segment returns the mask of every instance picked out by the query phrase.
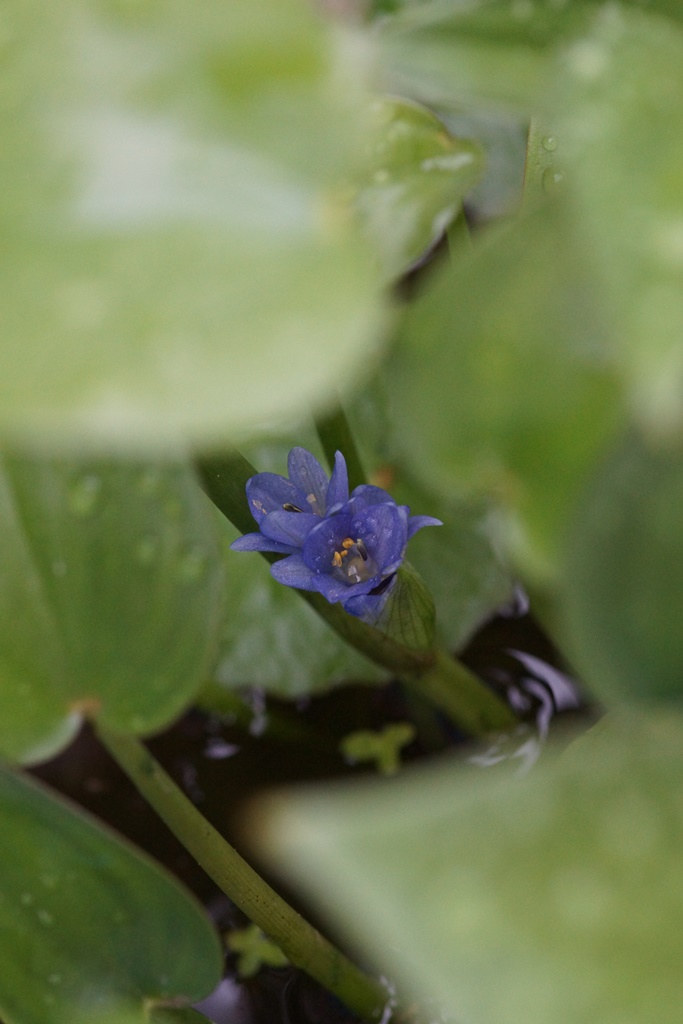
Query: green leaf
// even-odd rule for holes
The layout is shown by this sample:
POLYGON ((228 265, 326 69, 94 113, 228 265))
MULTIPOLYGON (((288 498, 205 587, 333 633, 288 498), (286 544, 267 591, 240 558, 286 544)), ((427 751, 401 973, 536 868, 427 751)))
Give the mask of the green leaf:
POLYGON ((222 570, 211 508, 185 464, 118 463, 105 460, 76 461, 12 457, 0 462, 0 534, 3 538, 0 578, 0 750, 5 758, 29 762, 50 756, 66 744, 78 728, 84 713, 95 715, 115 729, 144 734, 161 728, 182 711, 200 687, 215 651, 221 608, 222 570))
POLYGON ((360 762, 374 762, 378 771, 384 775, 392 775, 397 773, 401 766, 400 751, 415 739, 416 729, 412 722, 399 722, 387 725, 381 730, 358 730, 350 733, 343 737, 339 745, 340 750, 344 757, 353 764, 360 762))
POLYGON ((467 140, 454 138, 431 112, 416 104, 402 100, 385 98, 377 100, 373 106, 369 148, 369 166, 356 198, 356 204, 368 231, 382 254, 382 267, 387 278, 395 277, 404 271, 438 239, 457 214, 463 199, 480 176, 483 168, 483 156, 476 144, 467 140))
POLYGON ((683 834, 679 795, 683 778, 683 722, 679 715, 606 724, 555 761, 544 761, 524 780, 450 764, 401 776, 390 782, 294 796, 272 809, 268 834, 279 864, 308 896, 316 897, 346 934, 407 989, 402 998, 416 997, 469 1024, 624 1024, 677 1024, 680 1019, 680 963, 683 956, 683 914, 680 855, 683 834))
POLYGON ((435 630, 435 606, 433 597, 419 574, 408 562, 404 562, 398 570, 396 581, 389 591, 386 601, 378 604, 377 611, 374 616, 365 620, 385 634, 407 648, 427 651, 433 649, 435 630))
POLYGON ((574 195, 575 218, 586 239, 586 254, 609 311, 619 343, 619 357, 631 408, 642 426, 654 436, 683 435, 683 350, 679 342, 683 326, 683 106, 683 26, 631 9, 618 10, 606 6, 596 15, 590 35, 567 51, 555 82, 560 156, 574 195))
POLYGON ((380 52, 390 89, 428 103, 447 108, 460 108, 465 104, 486 104, 526 113, 531 112, 544 98, 545 87, 554 69, 554 47, 579 32, 586 18, 586 5, 557 3, 535 4, 526 0, 476 0, 466 3, 456 0, 417 1, 405 5, 396 16, 384 20, 379 40, 380 52))
POLYGON ((567 633, 574 661, 596 693, 613 698, 680 699, 683 688, 683 638, 680 615, 683 604, 683 537, 680 526, 680 511, 683 506, 683 461, 680 447, 654 451, 637 436, 629 436, 602 464, 582 496, 568 546, 565 572, 567 633))
POLYGON ((3 913, 0 934, 0 1012, 6 1024, 68 1024, 78 1020, 116 1024, 145 1024, 148 1004, 158 1001, 194 1002, 208 994, 220 980, 221 966, 220 944, 207 917, 190 895, 156 865, 79 811, 31 781, 0 767, 0 814, 4 839, 0 847, 0 904, 3 913))
POLYGON ((356 358, 371 351, 379 322, 377 284, 369 253, 341 197, 339 184, 356 171, 362 108, 362 53, 355 40, 328 25, 301 0, 206 0, 199 8, 177 0, 164 4, 69 0, 46 9, 34 0, 11 0, 4 12, 3 46, 5 97, 0 114, 5 156, 0 169, 0 216, 5 244, 0 312, 0 432, 52 444, 148 449, 153 445, 177 450, 186 438, 203 445, 300 410, 302 402, 321 402, 332 388, 353 379, 356 358))
POLYGON ((228 586, 220 652, 216 672, 217 681, 226 688, 254 685, 277 697, 293 698, 324 692, 335 685, 350 681, 380 682, 386 679, 386 673, 342 640, 295 591, 276 582, 270 574, 268 563, 255 554, 229 551, 228 545, 239 533, 225 523, 225 563, 228 586))
POLYGON ((462 253, 455 266, 446 267, 403 318, 390 385, 401 442, 417 475, 445 494, 487 493, 501 499, 514 516, 507 539, 526 569, 545 580, 556 573, 559 547, 566 527, 567 509, 593 463, 620 421, 622 397, 609 332, 578 241, 572 236, 568 210, 557 200, 521 217, 511 225, 489 232, 472 253, 462 253))

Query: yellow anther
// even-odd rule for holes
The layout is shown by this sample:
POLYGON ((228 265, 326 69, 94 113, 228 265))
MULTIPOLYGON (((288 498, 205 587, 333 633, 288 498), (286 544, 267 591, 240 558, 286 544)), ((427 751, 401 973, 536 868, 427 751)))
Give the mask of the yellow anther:
POLYGON ((352 538, 348 537, 342 541, 342 548, 347 550, 351 548, 355 543, 352 538))
POLYGON ((341 567, 342 563, 342 558, 340 552, 335 551, 333 556, 332 563, 334 567, 341 567))

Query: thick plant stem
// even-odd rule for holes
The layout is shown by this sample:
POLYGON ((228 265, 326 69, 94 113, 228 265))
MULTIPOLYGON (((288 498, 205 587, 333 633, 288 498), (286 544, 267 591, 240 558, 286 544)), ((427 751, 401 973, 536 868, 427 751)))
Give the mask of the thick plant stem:
POLYGON ((437 651, 433 665, 424 672, 404 678, 407 683, 426 696, 466 732, 473 736, 482 736, 489 732, 508 730, 517 722, 513 712, 497 695, 484 686, 481 680, 458 660, 441 651, 437 651))
POLYGON ((379 982, 359 969, 278 895, 198 811, 140 741, 129 735, 124 735, 96 723, 97 735, 113 757, 158 814, 206 872, 239 908, 279 946, 292 963, 302 969, 342 1001, 350 1011, 369 1022, 380 1020, 388 998, 386 990, 379 982))
POLYGON ((345 457, 349 479, 349 485, 351 490, 367 481, 360 457, 350 425, 340 401, 338 399, 336 404, 323 415, 318 416, 315 421, 317 432, 327 460, 332 469, 334 465, 335 454, 337 450, 341 451, 345 457))

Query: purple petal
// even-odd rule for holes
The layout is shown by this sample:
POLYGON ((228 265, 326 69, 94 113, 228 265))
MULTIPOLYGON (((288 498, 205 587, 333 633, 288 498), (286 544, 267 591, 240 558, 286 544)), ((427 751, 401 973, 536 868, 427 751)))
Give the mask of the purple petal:
POLYGON ((315 588, 320 593, 331 603, 348 600, 351 595, 362 595, 367 594, 381 582, 379 574, 361 583, 348 584, 330 575, 317 573, 315 577, 315 588))
POLYGON ((371 624, 377 623, 388 601, 398 576, 394 576, 391 582, 381 594, 370 594, 351 597, 343 603, 344 609, 349 613, 371 624))
POLYGON ((349 499, 348 473, 345 459, 341 452, 337 451, 335 454, 335 464, 326 494, 325 509, 325 515, 335 514, 349 499))
POLYGON ((356 487, 352 493, 349 501, 350 509, 354 513, 369 506, 383 503, 396 504, 393 498, 384 489, 371 485, 367 485, 363 484, 356 487))
POLYGON ((301 513, 279 510, 269 513, 264 519, 261 524, 262 533, 273 541, 289 546, 294 549, 301 549, 310 530, 321 522, 319 517, 305 512, 301 513))
POLYGON ((235 540, 230 546, 231 550, 240 551, 252 551, 271 552, 283 554, 291 554, 296 550, 293 546, 277 542, 266 537, 259 533, 249 533, 235 540))
POLYGON ((367 507, 353 517, 351 536, 362 538, 370 555, 374 560, 380 572, 383 576, 395 571, 400 565, 404 556, 408 538, 407 531, 407 511, 405 506, 384 503, 367 507))
POLYGON ((290 480, 294 485, 305 497, 307 503, 303 510, 315 513, 321 516, 325 514, 325 500, 329 482, 327 475, 318 461, 310 452, 301 447, 295 447, 290 452, 288 458, 288 471, 290 480))
POLYGON ((246 493, 250 510, 256 521, 260 525, 267 514, 282 510, 285 504, 290 504, 304 511, 308 511, 305 498, 290 480, 278 474, 270 473, 259 473, 248 481, 246 487, 246 493))
POLYGON ((303 556, 307 565, 315 572, 327 574, 331 571, 334 552, 339 549, 343 539, 349 535, 352 527, 352 516, 341 513, 330 518, 319 520, 315 528, 311 530, 306 539, 303 551, 303 556))
POLYGON ((439 526, 443 525, 442 521, 433 517, 422 515, 410 517, 408 521, 408 540, 419 530, 427 526, 439 526))
POLYGON ((300 554, 296 553, 271 565, 271 574, 276 580, 284 585, 304 590, 315 590, 315 574, 306 566, 300 554))

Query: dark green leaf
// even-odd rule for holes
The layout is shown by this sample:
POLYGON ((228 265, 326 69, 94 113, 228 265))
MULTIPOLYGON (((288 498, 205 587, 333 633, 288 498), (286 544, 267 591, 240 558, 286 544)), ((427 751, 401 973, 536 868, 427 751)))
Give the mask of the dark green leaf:
POLYGON ((683 534, 680 517, 683 501, 683 454, 680 448, 652 450, 637 437, 631 436, 600 466, 581 500, 568 547, 565 570, 568 629, 574 660, 596 692, 614 697, 637 697, 643 699, 680 698, 683 691, 683 635, 680 612, 683 607, 683 534))
POLYGON ((182 888, 157 866, 84 815, 30 781, 0 767, 0 815, 4 840, 0 845, 0 956, 4 967, 0 975, 0 1012, 6 1024, 86 1024, 145 1024, 148 1004, 158 1001, 196 1001, 209 993, 220 980, 221 956, 216 935, 206 915, 182 888))
POLYGON ((216 532, 209 505, 185 464, 164 465, 6 457, 0 467, 0 530, 3 540, 0 567, 0 747, 5 758, 32 762, 51 755, 67 742, 79 726, 83 714, 96 715, 116 729, 144 733, 160 728, 181 712, 201 686, 216 647, 221 607, 222 571, 216 532))

